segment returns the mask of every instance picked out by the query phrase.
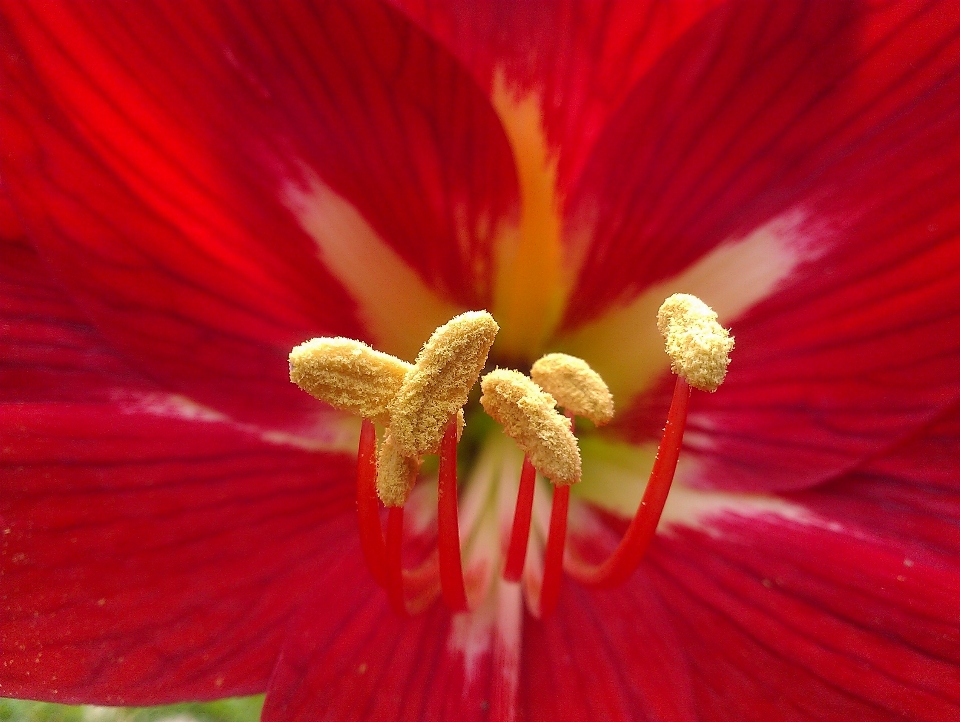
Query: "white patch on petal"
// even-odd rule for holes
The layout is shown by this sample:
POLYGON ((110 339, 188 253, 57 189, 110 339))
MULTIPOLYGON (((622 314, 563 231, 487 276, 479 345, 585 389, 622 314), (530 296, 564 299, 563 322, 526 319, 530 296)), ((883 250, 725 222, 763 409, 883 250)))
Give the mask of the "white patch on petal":
POLYGON ((453 654, 461 655, 464 668, 464 693, 475 681, 477 673, 477 666, 489 652, 493 641, 494 627, 496 617, 492 599, 488 598, 484 604, 468 613, 457 614, 453 616, 448 642, 448 650, 453 654))
POLYGON ((484 445, 471 471, 460 506, 460 530, 464 560, 464 572, 471 612, 453 616, 447 647, 452 656, 461 660, 464 668, 464 696, 477 681, 481 665, 487 665, 491 671, 490 719, 510 721, 515 718, 517 693, 519 685, 521 636, 523 616, 523 598, 520 585, 503 581, 501 577, 503 562, 504 528, 510 528, 522 459, 522 455, 507 437, 494 434, 484 445))
POLYGON ((295 216, 301 226, 316 242, 321 260, 356 302, 360 319, 373 336, 372 340, 378 349, 409 361, 414 359, 422 344, 436 328, 464 310, 440 298, 400 256, 387 244, 354 206, 327 186, 313 172, 305 171, 306 183, 289 181, 281 188, 280 199, 295 216))
POLYGON ((663 342, 656 326, 657 310, 664 299, 675 293, 690 293, 699 297, 716 311, 722 323, 728 325, 747 310, 775 292, 800 264, 812 260, 822 251, 805 232, 810 232, 803 213, 795 210, 783 214, 742 239, 728 240, 678 275, 647 289, 635 299, 560 339, 557 349, 584 358, 605 379, 619 408, 652 383, 669 368, 669 360, 663 350, 663 342))
POLYGON ((671 525, 681 525, 702 530, 712 535, 719 535, 716 529, 711 523, 711 519, 730 513, 743 517, 775 515, 797 523, 824 525, 823 521, 805 507, 773 495, 748 493, 701 490, 674 483, 662 514, 657 533, 669 534, 671 525))
POLYGON ((229 422, 229 417, 221 412, 202 405, 183 395, 162 393, 129 394, 125 392, 116 392, 112 395, 115 402, 121 403, 121 410, 125 413, 141 413, 168 418, 182 419, 187 421, 204 423, 229 422))
POLYGON ((519 685, 522 619, 522 602, 520 586, 499 580, 497 594, 497 634, 494 646, 494 677, 492 685, 491 719, 506 722, 514 720, 516 716, 516 704, 519 685))
POLYGON ((491 587, 482 604, 469 613, 454 615, 448 640, 448 650, 452 656, 461 658, 464 666, 464 697, 477 680, 478 665, 489 665, 492 677, 492 694, 490 719, 506 722, 516 717, 516 701, 519 684, 522 619, 522 599, 519 585, 505 582, 496 575, 491 587))
MULTIPOLYGON (((658 527, 658 533, 669 533, 671 525, 682 525, 703 530, 713 534, 718 533, 710 521, 729 513, 749 517, 773 514, 793 522, 812 524, 834 532, 842 530, 842 526, 831 520, 822 518, 801 505, 772 494, 736 492, 696 489, 688 483, 702 475, 698 461, 687 454, 680 459, 674 481, 658 527)), ((645 491, 656 450, 655 445, 639 446, 588 438, 581 441, 584 476, 582 483, 573 487, 573 497, 626 519, 633 517, 645 491)), ((598 532, 602 525, 590 513, 571 512, 571 523, 578 518, 579 534, 598 532)))
POLYGON ((688 426, 684 433, 683 438, 684 446, 691 450, 705 452, 716 448, 716 438, 703 430, 692 429, 688 426))
POLYGON ((339 453, 356 453, 359 434, 359 422, 355 419, 331 412, 318 417, 312 427, 301 433, 265 429, 254 424, 238 421, 222 412, 203 405, 183 395, 168 393, 132 393, 124 389, 116 389, 112 395, 113 401, 118 404, 122 414, 144 414, 196 423, 212 423, 223 424, 236 431, 247 434, 267 443, 316 452, 339 453))

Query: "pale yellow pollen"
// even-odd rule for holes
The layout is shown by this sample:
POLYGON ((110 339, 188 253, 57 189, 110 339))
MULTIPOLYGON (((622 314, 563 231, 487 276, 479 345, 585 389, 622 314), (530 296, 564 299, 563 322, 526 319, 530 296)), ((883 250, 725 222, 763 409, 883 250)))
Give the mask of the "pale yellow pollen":
POLYGON ((346 338, 314 338, 294 348, 289 356, 289 368, 291 381, 316 398, 346 412, 384 424, 388 423, 389 417, 388 405, 400 389, 406 374, 413 366, 392 356, 375 350, 362 342, 346 338))
POLYGON ((674 294, 665 300, 659 310, 657 320, 658 329, 665 339, 666 351, 670 358, 673 372, 686 379, 690 385, 701 390, 714 392, 723 381, 730 361, 729 355, 734 346, 734 339, 718 322, 716 313, 698 298, 688 294, 674 294))
POLYGON ((522 373, 513 370, 497 369, 485 375, 481 382, 482 395, 479 401, 486 412, 503 426, 505 432, 527 455, 533 466, 556 485, 568 485, 580 482, 581 462, 577 441, 566 418, 556 411, 554 398, 522 373))
POLYGON ((417 457, 437 450, 449 419, 460 411, 486 362, 487 356, 499 329, 492 316, 485 311, 463 313, 437 329, 424 345, 413 367, 407 371, 399 390, 389 405, 390 413, 390 429, 398 448, 404 456, 417 457))
POLYGON ((400 452, 391 433, 388 431, 378 449, 376 487, 378 496, 386 507, 404 506, 414 484, 420 465, 419 459, 405 456, 400 452))
POLYGON ((552 353, 544 356, 533 364, 530 375, 533 381, 555 398, 558 405, 575 415, 587 418, 599 426, 608 423, 614 416, 614 404, 612 395, 601 377, 583 360, 577 357, 560 353, 552 353))

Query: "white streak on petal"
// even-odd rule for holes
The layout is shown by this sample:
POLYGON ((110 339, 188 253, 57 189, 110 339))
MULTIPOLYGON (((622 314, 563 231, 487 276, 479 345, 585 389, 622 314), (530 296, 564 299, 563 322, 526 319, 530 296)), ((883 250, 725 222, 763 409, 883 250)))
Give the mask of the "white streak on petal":
POLYGON ((720 534, 710 520, 731 514, 743 517, 755 517, 773 515, 793 522, 822 525, 812 513, 804 507, 773 495, 736 492, 708 491, 695 489, 675 483, 668 498, 657 532, 669 534, 672 526, 680 525, 701 530, 715 536, 720 534))
POLYGON ((360 422, 336 412, 322 412, 311 426, 298 433, 265 428, 245 422, 241 422, 220 411, 203 405, 184 395, 158 392, 152 393, 132 393, 124 389, 116 389, 112 395, 112 399, 124 414, 144 414, 196 423, 222 424, 235 431, 249 435, 267 443, 315 452, 338 453, 356 453, 360 422))
POLYGON ((663 350, 663 342, 656 328, 657 311, 664 298, 676 293, 690 293, 699 297, 716 311, 723 325, 728 325, 747 310, 772 294, 800 264, 814 259, 821 251, 812 238, 804 214, 799 211, 790 211, 759 228, 745 238, 728 240, 678 275, 645 290, 641 295, 559 340, 557 349, 583 358, 601 375, 610 388, 618 408, 622 408, 639 392, 648 387, 669 368, 669 360, 663 350))
MULTIPOLYGON (((773 514, 790 521, 817 525, 835 531, 833 522, 822 520, 803 506, 772 494, 733 492, 698 489, 691 485, 703 474, 698 460, 688 453, 680 459, 674 481, 658 526, 658 533, 669 533, 670 526, 679 525, 704 530, 712 534, 717 533, 710 520, 729 514, 750 517, 773 514)), ((587 438, 582 441, 584 480, 572 490, 575 497, 627 520, 634 516, 646 487, 656 450, 655 446, 636 446, 587 438)), ((591 514, 585 514, 582 519, 578 533, 596 533, 599 528, 591 520, 591 514)), ((571 511, 571 524, 578 515, 571 511)))
POLYGON ((519 685, 522 618, 522 603, 520 585, 505 582, 498 578, 497 601, 497 633, 494 646, 494 678, 492 684, 492 709, 491 719, 510 722, 516 718, 516 704, 519 685))
POLYGON ((461 503, 460 529, 464 559, 465 579, 471 612, 453 615, 447 646, 452 658, 462 661, 464 672, 464 697, 479 680, 481 665, 489 669, 491 676, 489 719, 508 721, 515 718, 520 669, 520 651, 523 614, 523 599, 520 585, 503 581, 501 577, 503 562, 503 527, 511 522, 522 455, 506 436, 494 436, 485 444, 471 471, 461 503))
POLYGON ((357 304, 359 317, 373 336, 371 340, 377 349, 411 361, 433 330, 464 310, 439 297, 401 257, 393 250, 350 202, 333 191, 310 171, 305 171, 306 182, 289 181, 281 188, 280 199, 296 217, 300 225, 316 242, 321 260, 338 279, 357 304))

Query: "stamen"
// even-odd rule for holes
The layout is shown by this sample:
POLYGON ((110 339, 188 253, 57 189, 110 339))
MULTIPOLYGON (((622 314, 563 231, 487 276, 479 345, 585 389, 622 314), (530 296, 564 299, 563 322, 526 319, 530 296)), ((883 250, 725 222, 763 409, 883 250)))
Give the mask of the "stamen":
POLYGON ((402 507, 406 502, 419 470, 420 462, 419 458, 404 457, 395 441, 392 431, 388 430, 380 446, 377 468, 376 491, 383 504, 388 507, 402 507))
POLYGON ((489 313, 482 311, 461 314, 437 329, 423 347, 414 366, 406 374, 399 390, 390 403, 390 426, 395 442, 405 457, 417 457, 436 451, 440 444, 448 420, 462 408, 485 363, 499 327, 489 313))
POLYGON ((678 376, 664 432, 646 489, 633 519, 619 545, 607 560, 597 567, 570 569, 571 575, 584 584, 599 586, 612 586, 624 582, 638 566, 655 534, 672 482, 678 461, 691 390, 683 377, 678 376))
POLYGON ((565 547, 570 486, 555 486, 554 490, 549 529, 544 558, 544 569, 540 600, 540 618, 546 618, 554 611, 558 599, 563 567, 563 559, 565 547))
POLYGON ((678 375, 663 435, 644 495, 629 528, 613 554, 599 566, 571 569, 571 574, 585 584, 605 586, 623 583, 638 566, 654 536, 676 471, 687 415, 692 386, 712 393, 724 379, 735 340, 717 322, 717 314, 696 297, 685 294, 676 294, 665 301, 658 314, 658 326, 665 339, 667 353, 671 356, 673 369, 678 375))
POLYGON ((463 575, 459 533, 457 484, 457 420, 450 420, 448 424, 441 444, 440 455, 438 493, 438 537, 439 569, 442 593, 446 603, 453 612, 466 611, 467 603, 463 575))
POLYGON ((717 321, 717 314, 697 297, 687 294, 674 294, 665 300, 659 309, 657 321, 659 331, 665 338, 666 350, 672 361, 672 369, 675 374, 685 378, 692 387, 714 393, 724 379, 730 361, 729 354, 734 346, 734 340, 717 321))
POLYGON ((296 347, 290 354, 290 379, 315 397, 364 419, 358 451, 357 501, 362 550, 374 579, 384 587, 396 612, 405 616, 410 608, 405 597, 405 581, 414 586, 413 610, 423 610, 434 588, 429 579, 437 580, 448 605, 456 612, 467 608, 459 541, 456 469, 456 445, 464 425, 463 406, 479 376, 499 327, 487 311, 461 314, 437 330, 425 344, 414 366, 376 351, 361 342, 343 338, 317 338, 296 347), (412 571, 402 569, 403 509, 418 473, 423 454, 440 453, 437 554, 412 571), (389 510, 386 541, 380 528, 378 497, 389 510), (382 423, 387 428, 377 455, 374 422, 382 423))
POLYGON ((389 421, 388 404, 396 396, 411 365, 392 356, 375 350, 360 341, 340 337, 332 338, 315 338, 294 348, 289 356, 289 368, 291 381, 316 398, 351 414, 383 424, 389 421))
MULTIPOLYGON (((549 529, 544 558, 544 570, 541 589, 540 606, 540 615, 542 619, 550 615, 556 607, 562 574, 566 535, 570 486, 555 486, 552 504, 549 529)), ((575 416, 568 408, 566 415, 569 422, 571 432, 575 432, 575 416)))
POLYGON ((377 468, 376 459, 376 433, 373 423, 365 418, 361 427, 357 464, 357 494, 358 522, 362 551, 371 575, 380 586, 386 586, 386 555, 383 534, 380 521, 378 497, 376 487, 377 468))
POLYGON ((481 382, 482 395, 479 401, 486 412, 503 426, 504 430, 527 455, 534 467, 555 484, 567 485, 579 482, 581 474, 581 463, 578 445, 567 420, 555 410, 555 399, 520 372, 504 369, 497 369, 485 375, 481 382))
POLYGON ((530 462, 529 457, 525 455, 520 476, 519 487, 510 542, 506 559, 503 575, 504 579, 511 582, 518 582, 522 575, 525 561, 528 542, 534 496, 536 475, 536 469, 530 462))
POLYGON ((559 353, 553 353, 544 356, 533 365, 530 376, 534 382, 555 398, 557 405, 576 416, 583 416, 599 426, 608 423, 614 416, 614 404, 612 395, 602 378, 583 360, 577 357, 559 353))

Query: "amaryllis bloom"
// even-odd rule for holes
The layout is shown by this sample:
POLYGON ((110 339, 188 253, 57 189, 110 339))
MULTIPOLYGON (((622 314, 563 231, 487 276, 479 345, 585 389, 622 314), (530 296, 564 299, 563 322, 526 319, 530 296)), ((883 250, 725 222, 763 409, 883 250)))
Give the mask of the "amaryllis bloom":
MULTIPOLYGON (((960 12, 953 2, 373 2, 8 2, 0 19, 0 396, 0 696, 135 705, 266 692, 265 720, 943 720, 960 718, 960 12), (484 308, 500 325, 489 364, 524 372, 547 351, 586 360, 612 390, 617 415, 606 428, 578 428, 583 478, 571 491, 565 565, 553 614, 536 609, 552 491, 538 481, 524 576, 515 584, 501 575, 523 455, 471 398, 460 448, 460 537, 470 610, 454 614, 438 596, 410 617, 397 614, 363 561, 355 500, 359 420, 322 404, 289 383, 287 355, 310 337, 350 337, 410 363, 433 330, 459 313, 484 308), (737 336, 728 378, 715 394, 694 393, 677 475, 655 538, 639 567, 621 583, 598 589, 577 580, 574 565, 610 554, 638 505, 666 415, 672 376, 654 320, 662 299, 677 291, 702 297, 737 336)), ((412 569, 436 548, 436 470, 428 457, 406 507, 403 564, 412 569)))

